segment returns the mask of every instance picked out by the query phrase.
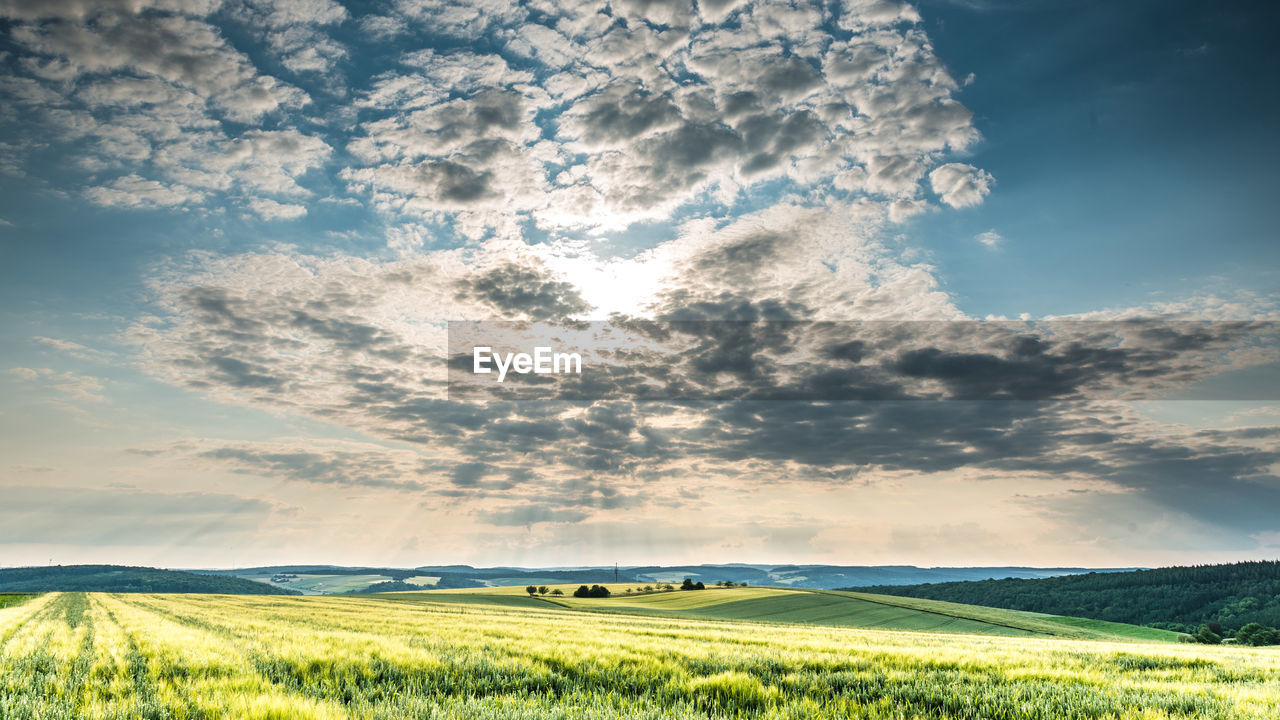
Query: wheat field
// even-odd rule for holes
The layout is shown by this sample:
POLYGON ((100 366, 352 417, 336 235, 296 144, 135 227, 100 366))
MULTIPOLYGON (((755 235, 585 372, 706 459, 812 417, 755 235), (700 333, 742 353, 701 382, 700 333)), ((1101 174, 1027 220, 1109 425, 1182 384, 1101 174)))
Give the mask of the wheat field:
POLYGON ((570 610, 364 598, 52 593, 0 609, 0 718, 730 718, 1126 718, 1280 718, 1280 654, 1276 650, 962 635, 605 614, 570 610))

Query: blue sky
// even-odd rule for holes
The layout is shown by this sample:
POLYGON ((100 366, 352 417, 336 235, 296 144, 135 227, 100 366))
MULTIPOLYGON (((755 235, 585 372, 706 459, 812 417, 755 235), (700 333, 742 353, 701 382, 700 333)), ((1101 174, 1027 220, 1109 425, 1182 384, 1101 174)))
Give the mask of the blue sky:
POLYGON ((0 337, 1 492, 11 497, 0 542, 12 563, 85 560, 207 566, 249 562, 488 563, 813 561, 853 563, 1123 565, 1273 556, 1280 544, 1276 425, 1274 334, 1226 322, 1276 319, 1278 161, 1272 8, 1258 4, 941 1, 500 3, 241 0, 108 2, 0 0, 0 337), (738 393, 823 388, 835 395, 773 403, 644 404, 618 386, 589 402, 463 403, 443 399, 444 335, 448 320, 600 321, 607 319, 787 319, 785 343, 774 336, 686 338, 658 363, 738 393), (1044 325, 1040 351, 967 323, 986 318, 1093 320, 1099 326, 1044 325), (835 330, 808 322, 949 321, 956 332, 835 330), (1159 317, 1176 333, 1122 340, 1108 320, 1159 317), (921 403, 822 404, 840 393, 921 403), (800 379, 778 363, 805 357, 800 379), (70 517, 81 529, 72 540, 58 535, 70 517))
POLYGON ((915 235, 937 254, 944 275, 968 312, 1042 315, 1139 304, 1192 292, 1218 292, 1235 287, 1265 294, 1277 284, 1276 208, 1266 197, 1280 180, 1280 147, 1271 122, 1280 101, 1257 81, 1277 68, 1268 28, 1275 26, 1275 9, 1262 2, 1212 6, 1201 3, 930 3, 920 6, 932 40, 956 76, 976 75, 959 96, 974 113, 985 140, 973 150, 972 161, 1000 179, 999 191, 975 211, 925 217, 915 235), (997 258, 977 256, 962 241, 992 228, 1009 239, 997 258))

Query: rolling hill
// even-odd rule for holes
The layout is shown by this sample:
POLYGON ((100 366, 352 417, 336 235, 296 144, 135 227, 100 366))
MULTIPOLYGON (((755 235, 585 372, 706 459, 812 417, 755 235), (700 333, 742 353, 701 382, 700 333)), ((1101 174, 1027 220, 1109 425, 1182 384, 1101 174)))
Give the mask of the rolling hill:
POLYGON ((1074 617, 1065 617, 918 599, 850 592, 777 588, 711 588, 701 591, 675 591, 634 594, 624 592, 633 585, 609 583, 615 594, 608 598, 573 598, 574 585, 547 586, 549 590, 559 589, 565 594, 530 597, 523 587, 399 593, 366 597, 392 598, 402 602, 498 604, 510 607, 555 608, 596 612, 674 616, 678 617, 827 626, 1033 637, 1055 637, 1102 640, 1176 641, 1180 635, 1170 631, 1074 617))
POLYGON ((0 569, 0 592, 23 593, 62 591, 93 592, 194 593, 285 595, 297 595, 295 591, 234 577, 207 575, 151 568, 108 565, 72 565, 0 569))
POLYGON ((1280 562, 1264 561, 1229 564, 1165 568, 1118 573, 1096 573, 1040 579, 1007 579, 966 582, 849 588, 882 594, 947 601, 1009 609, 1096 618, 1102 620, 1188 631, 1202 624, 1216 622, 1233 631, 1253 621, 1269 627, 1280 626, 1280 562))

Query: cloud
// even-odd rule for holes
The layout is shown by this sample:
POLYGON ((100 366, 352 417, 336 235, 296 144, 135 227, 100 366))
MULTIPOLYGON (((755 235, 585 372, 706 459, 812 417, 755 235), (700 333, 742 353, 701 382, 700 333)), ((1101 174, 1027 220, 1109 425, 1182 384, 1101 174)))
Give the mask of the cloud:
POLYGON ((15 544, 72 545, 95 547, 220 544, 256 531, 274 510, 274 506, 261 500, 214 492, 157 492, 129 489, 8 485, 2 488, 7 502, 0 506, 0 543, 15 544), (40 512, 31 512, 29 508, 40 508, 40 512))
POLYGON ((513 226, 509 216, 531 217, 546 228, 621 227, 669 216, 679 208, 712 200, 723 202, 761 183, 782 178, 815 188, 831 183, 850 195, 888 192, 895 197, 895 218, 906 217, 924 175, 944 150, 965 148, 977 138, 969 112, 949 97, 957 87, 917 29, 893 27, 911 15, 895 4, 850 7, 846 16, 864 15, 852 40, 834 42, 818 9, 722 4, 702 9, 703 16, 724 19, 738 9, 752 16, 733 30, 698 25, 688 3, 559 7, 552 25, 529 22, 521 9, 482 14, 448 5, 398 9, 403 23, 430 18, 442 32, 470 36, 507 23, 521 23, 494 39, 529 62, 516 71, 501 55, 428 50, 404 57, 405 64, 422 70, 384 73, 357 104, 392 115, 364 121, 350 149, 374 165, 342 172, 351 190, 368 195, 384 212, 436 218, 450 212, 477 238, 488 228, 502 232, 513 226), (638 9, 667 24, 609 23, 607 13, 624 18, 638 9), (557 103, 566 107, 549 129, 537 118, 554 114, 557 103))
POLYGON ((970 165, 958 163, 950 163, 939 167, 930 172, 929 177, 933 191, 940 196, 942 202, 954 208, 963 208, 979 205, 989 192, 994 180, 991 175, 970 165))
POLYGON ((560 509, 537 505, 524 505, 503 510, 483 511, 476 514, 481 521, 494 526, 528 526, 539 523, 574 523, 587 518, 588 514, 579 510, 569 509, 560 509))
POLYGON ((994 230, 990 230, 978 234, 975 238, 978 243, 990 249, 994 249, 998 248, 1005 242, 1005 238, 994 230))
MULTIPOLYGON (((149 209, 229 202, 246 205, 264 220, 281 219, 282 196, 306 196, 299 177, 322 166, 338 142, 357 159, 334 173, 350 193, 366 198, 393 223, 450 224, 456 234, 475 241, 493 235, 521 239, 530 223, 547 230, 613 229, 668 219, 683 208, 731 203, 780 181, 811 204, 855 203, 865 196, 888 196, 883 211, 898 221, 925 209, 919 182, 952 150, 963 149, 978 138, 969 113, 951 97, 957 88, 906 5, 876 2, 844 6, 837 38, 820 6, 719 2, 703 7, 681 2, 581 3, 531 9, 499 3, 391 3, 383 15, 358 17, 332 0, 241 0, 212 15, 216 4, 180 8, 175 3, 7 5, 29 77, 10 77, 11 90, 82 151, 75 162, 85 172, 120 174, 115 180, 94 179, 91 200, 149 209), (429 49, 404 53, 396 66, 373 77, 338 79, 352 50, 331 34, 349 20, 386 37, 415 28, 438 37, 485 39, 486 51, 429 49), (233 48, 219 22, 238 21, 288 72, 325 74, 330 88, 352 88, 352 98, 316 106, 305 92, 255 67, 252 54, 233 48), (109 192, 113 183, 137 179, 191 190, 184 203, 136 202, 109 192), (271 147, 246 158, 243 150, 274 134, 293 136, 293 148, 271 147), (356 132, 347 138, 333 125, 336 117, 356 132)), ((968 187, 939 190, 946 204, 972 204, 990 178, 974 170, 968 187)))
MULTIPOLYGON (((672 499, 687 474, 742 487, 778 482, 840 486, 853 474, 972 472, 1101 482, 1222 527, 1231 512, 1208 503, 1196 510, 1194 477, 1212 476, 1247 491, 1269 484, 1267 438, 1221 440, 1160 429, 1125 412, 1114 400, 1190 383, 1214 373, 1234 351, 1269 336, 1265 323, 1141 323, 815 322, 819 311, 877 310, 889 319, 904 311, 944 318, 955 310, 937 300, 935 288, 889 256, 846 246, 827 282, 797 283, 812 247, 826 247, 826 224, 848 228, 847 219, 809 211, 778 213, 673 241, 662 250, 674 272, 649 310, 657 327, 640 318, 618 318, 619 325, 655 346, 622 345, 629 354, 577 399, 445 398, 444 321, 449 318, 562 319, 588 311, 581 294, 534 255, 439 252, 386 262, 273 253, 206 259, 180 273, 158 279, 155 288, 164 317, 133 330, 148 369, 163 379, 219 399, 324 419, 389 442, 403 441, 433 453, 412 476, 423 490, 473 509, 501 499, 500 508, 474 517, 505 526, 537 525, 660 505, 672 499)), ((333 482, 405 469, 362 471, 332 456, 292 450, 250 451, 233 447, 202 456, 265 475, 333 482)))
POLYGON ((408 32, 408 27, 405 21, 398 17, 383 15, 366 15, 359 20, 361 32, 374 40, 391 40, 408 32))
POLYGON ((38 370, 30 368, 20 367, 8 369, 9 373, 25 381, 33 381, 39 377, 40 373, 38 370))
POLYGON ((249 201, 249 208, 265 220, 296 219, 307 215, 307 209, 304 205, 279 203, 268 198, 254 198, 249 201))
POLYGON ((280 59, 281 64, 290 72, 330 74, 339 62, 348 56, 348 49, 319 28, 340 24, 349 18, 349 13, 343 6, 331 0, 245 0, 234 12, 237 18, 248 27, 256 29, 280 59))
POLYGON ((0 0, 0 17, 18 20, 35 20, 54 19, 82 21, 103 14, 126 13, 136 14, 146 10, 158 10, 184 13, 196 16, 208 15, 222 4, 222 0, 0 0))
POLYGON ((106 402, 106 398, 101 394, 104 389, 102 381, 97 378, 66 371, 58 371, 47 368, 34 368, 18 367, 9 369, 10 374, 29 384, 51 389, 68 398, 79 402, 100 403, 106 402))
POLYGON ((244 7, 247 12, 252 13, 252 17, 269 27, 276 28, 307 24, 328 25, 341 23, 349 17, 348 10, 332 0, 246 0, 244 7))
POLYGON ((311 441, 283 439, 271 442, 240 443, 209 446, 209 442, 203 441, 201 449, 189 452, 171 451, 186 455, 191 460, 229 468, 238 473, 315 484, 368 489, 419 492, 429 487, 421 471, 423 461, 420 455, 410 451, 396 450, 365 443, 328 444, 311 441))
POLYGON ((537 320, 560 320, 582 315, 591 309, 582 299, 571 283, 555 279, 544 269, 534 266, 509 263, 485 270, 465 279, 460 285, 459 291, 463 297, 469 297, 480 301, 492 308, 498 317, 525 317, 537 320))
MULTIPOLYGON (((214 8, 172 3, 133 3, 126 7, 73 3, 51 4, 38 15, 63 18, 57 22, 15 23, 10 34, 26 52, 20 64, 31 76, 9 75, 2 83, 26 114, 11 118, 13 170, 19 173, 27 155, 53 142, 65 161, 93 175, 84 196, 96 204, 149 210, 197 207, 241 196, 237 193, 299 196, 308 194, 296 180, 322 163, 332 150, 326 142, 267 116, 298 111, 311 101, 304 92, 256 69, 249 57, 228 44, 222 29, 205 16, 214 8)), ((255 16, 260 26, 276 27, 275 12, 287 9, 281 2, 270 15, 255 16)), ((312 39, 303 53, 314 53, 324 44, 312 39)), ((261 2, 255 12, 240 5, 236 13, 267 12, 261 2)), ((29 19, 37 16, 24 10, 18 15, 29 19)), ((294 7, 290 19, 302 12, 294 7)))
POLYGON ((204 194, 179 184, 168 184, 146 179, 134 174, 117 179, 108 186, 97 186, 86 189, 85 194, 94 203, 102 206, 150 209, 164 207, 172 207, 200 203, 204 198, 204 194))
POLYGON ((127 70, 145 77, 155 77, 193 91, 208 99, 232 120, 248 123, 277 108, 302 106, 308 99, 306 94, 271 77, 257 74, 247 58, 229 46, 216 27, 200 20, 183 16, 142 13, 134 15, 106 15, 98 17, 94 24, 68 23, 18 26, 12 33, 16 41, 35 53, 56 58, 71 76, 127 70))

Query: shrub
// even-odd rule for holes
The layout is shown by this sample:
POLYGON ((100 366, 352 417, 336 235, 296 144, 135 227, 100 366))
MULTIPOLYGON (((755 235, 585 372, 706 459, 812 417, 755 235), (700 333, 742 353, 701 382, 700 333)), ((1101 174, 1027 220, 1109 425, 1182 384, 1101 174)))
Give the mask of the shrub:
POLYGON ((1196 642, 1204 644, 1220 644, 1222 641, 1222 636, 1216 633, 1207 625, 1202 625, 1197 632, 1193 636, 1196 642))
POLYGON ((1242 645, 1261 646, 1280 644, 1280 630, 1264 626, 1256 622, 1251 622, 1242 627, 1236 634, 1237 641, 1242 645))

